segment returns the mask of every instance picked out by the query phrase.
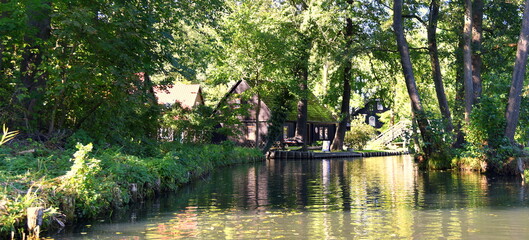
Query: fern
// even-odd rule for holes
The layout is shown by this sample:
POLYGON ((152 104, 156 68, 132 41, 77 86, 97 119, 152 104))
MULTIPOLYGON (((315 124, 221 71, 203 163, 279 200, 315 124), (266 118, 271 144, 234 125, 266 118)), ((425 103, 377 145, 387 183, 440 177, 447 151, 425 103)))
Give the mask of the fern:
POLYGON ((9 131, 5 124, 3 126, 3 134, 1 139, 0 140, 0 146, 6 143, 14 138, 19 132, 20 131, 9 131))

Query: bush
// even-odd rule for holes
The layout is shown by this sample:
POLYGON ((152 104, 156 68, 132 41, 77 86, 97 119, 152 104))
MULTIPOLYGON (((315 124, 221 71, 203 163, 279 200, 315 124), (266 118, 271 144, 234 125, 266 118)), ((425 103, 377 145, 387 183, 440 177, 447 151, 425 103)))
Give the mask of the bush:
POLYGON ((181 185, 218 167, 244 162, 249 162, 262 158, 262 154, 259 150, 237 147, 231 142, 225 142, 219 145, 194 145, 172 142, 153 145, 158 155, 153 157, 140 157, 128 154, 121 148, 112 148, 93 150, 92 144, 77 144, 77 150, 70 160, 71 150, 61 152, 57 150, 49 151, 42 145, 34 153, 22 155, 16 154, 9 147, 2 154, 6 156, 0 159, 0 182, 9 183, 6 188, 0 188, 0 238, 7 236, 9 232, 23 227, 25 210, 29 206, 35 205, 39 206, 50 205, 51 209, 58 208, 68 219, 77 218, 93 218, 111 209, 128 203, 135 199, 140 199, 151 196, 156 192, 175 190, 181 185), (136 187, 136 192, 130 191, 133 183, 136 187))
MULTIPOLYGON (((486 163, 488 171, 499 173, 506 171, 510 171, 509 168, 502 169, 508 165, 511 158, 521 156, 522 154, 519 147, 512 144, 509 140, 504 137, 505 121, 503 103, 493 96, 483 96, 480 102, 472 111, 470 123, 466 129, 466 137, 467 143, 464 150, 460 155, 467 158, 474 159, 483 159, 486 163)), ((472 165, 476 166, 479 164, 475 163, 472 165)))
POLYGON ((116 183, 103 174, 101 165, 101 161, 94 158, 88 158, 88 154, 92 149, 92 144, 85 145, 79 144, 77 146, 78 150, 74 155, 72 168, 62 178, 62 183, 61 188, 75 197, 76 210, 77 208, 79 216, 91 217, 95 216, 100 212, 109 208, 114 205, 115 198, 114 194, 119 189, 116 183))
POLYGON ((368 141, 372 139, 376 134, 376 129, 368 124, 365 124, 361 118, 356 118, 351 121, 351 127, 350 131, 346 132, 344 141, 345 145, 352 148, 356 150, 363 150, 368 141))
POLYGON ((214 134, 219 134, 229 136, 234 134, 234 129, 227 127, 220 127, 219 123, 224 123, 224 126, 228 126, 239 123, 239 121, 231 111, 229 108, 222 108, 216 109, 203 105, 199 105, 194 108, 190 109, 183 106, 178 102, 166 110, 161 120, 161 126, 165 129, 172 133, 174 140, 178 140, 185 143, 210 143, 214 134))

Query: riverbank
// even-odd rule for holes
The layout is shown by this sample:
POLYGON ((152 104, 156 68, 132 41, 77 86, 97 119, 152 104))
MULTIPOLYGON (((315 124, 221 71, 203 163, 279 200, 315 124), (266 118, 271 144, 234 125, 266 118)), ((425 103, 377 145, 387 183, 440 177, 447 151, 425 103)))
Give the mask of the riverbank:
POLYGON ((341 158, 349 158, 364 157, 387 156, 393 156, 398 155, 409 154, 408 152, 402 151, 374 151, 358 152, 354 151, 338 152, 323 152, 301 151, 269 151, 266 157, 270 159, 283 159, 287 160, 302 159, 318 159, 341 158))
POLYGON ((80 218, 91 218, 104 214, 111 214, 112 210, 129 203, 153 196, 163 191, 174 191, 180 186, 219 167, 235 164, 255 161, 263 159, 262 153, 255 149, 241 148, 229 143, 218 145, 187 145, 175 143, 163 143, 155 147, 156 152, 147 157, 141 157, 124 153, 121 148, 93 148, 92 144, 78 144, 76 150, 53 150, 43 146, 27 145, 21 147, 14 144, 9 147, 4 146, 0 147, 0 238, 14 237, 22 237, 26 232, 27 209, 31 207, 40 207, 43 215, 43 228, 56 227, 72 222, 80 218))

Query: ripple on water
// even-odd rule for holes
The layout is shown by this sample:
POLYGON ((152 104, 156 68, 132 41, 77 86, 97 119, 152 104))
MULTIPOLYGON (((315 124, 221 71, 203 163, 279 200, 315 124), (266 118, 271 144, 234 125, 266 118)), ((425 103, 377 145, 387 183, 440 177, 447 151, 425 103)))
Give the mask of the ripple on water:
POLYGON ((528 190, 517 181, 506 179, 492 179, 476 173, 438 172, 419 172, 410 157, 397 156, 346 160, 302 161, 267 161, 260 164, 243 165, 214 172, 207 179, 195 182, 177 192, 151 202, 146 202, 142 207, 116 212, 112 221, 90 223, 91 227, 78 226, 50 237, 69 239, 166 239, 185 238, 208 239, 272 239, 276 238, 293 239, 438 239, 524 239, 529 238, 528 190))

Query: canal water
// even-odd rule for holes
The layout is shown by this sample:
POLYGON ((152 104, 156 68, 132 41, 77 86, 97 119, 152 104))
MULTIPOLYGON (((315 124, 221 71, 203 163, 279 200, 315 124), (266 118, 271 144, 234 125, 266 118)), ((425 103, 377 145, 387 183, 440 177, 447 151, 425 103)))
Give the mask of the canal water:
POLYGON ((112 218, 78 225, 57 233, 49 233, 49 238, 60 239, 172 239, 185 238, 210 239, 417 239, 529 239, 529 188, 521 184, 520 180, 489 177, 475 173, 463 173, 448 171, 425 172, 419 171, 410 156, 392 156, 341 160, 313 160, 293 161, 269 160, 264 162, 221 169, 171 194, 114 213, 112 218))

